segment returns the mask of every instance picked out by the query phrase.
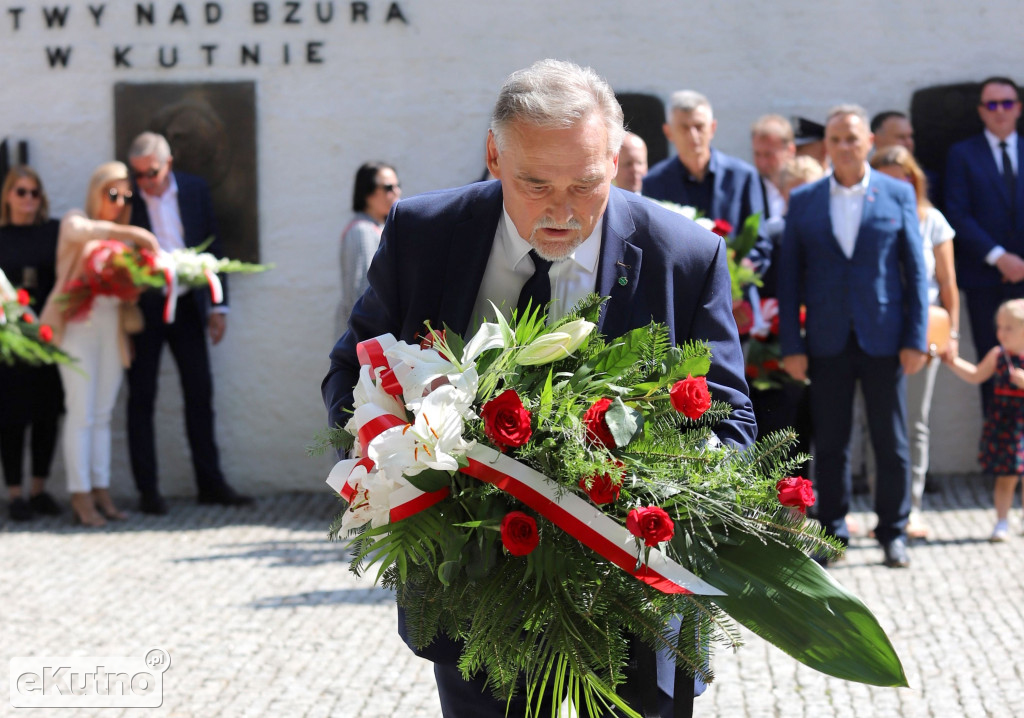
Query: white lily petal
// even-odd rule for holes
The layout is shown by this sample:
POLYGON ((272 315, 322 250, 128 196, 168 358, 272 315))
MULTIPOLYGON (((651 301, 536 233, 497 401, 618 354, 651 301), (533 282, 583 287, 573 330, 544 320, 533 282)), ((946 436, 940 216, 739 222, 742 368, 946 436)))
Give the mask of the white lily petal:
POLYGON ((507 348, 505 341, 505 333, 500 325, 496 323, 484 323, 465 345, 462 357, 462 364, 468 364, 472 363, 485 351, 496 348, 507 348))

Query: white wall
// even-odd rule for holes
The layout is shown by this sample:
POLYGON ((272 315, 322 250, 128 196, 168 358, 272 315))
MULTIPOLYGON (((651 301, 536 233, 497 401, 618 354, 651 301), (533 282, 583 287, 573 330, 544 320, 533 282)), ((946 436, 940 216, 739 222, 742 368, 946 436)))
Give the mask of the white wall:
MULTIPOLYGON (((869 110, 906 109, 913 90, 930 85, 971 80, 995 73, 1019 76, 1019 5, 1011 0, 968 3, 865 0, 859 3, 733 0, 711 3, 603 0, 493 2, 402 0, 397 5, 409 23, 385 22, 390 2, 367 0, 369 23, 350 23, 350 4, 334 2, 335 18, 329 25, 314 20, 314 1, 296 3, 302 24, 284 24, 284 2, 270 2, 271 22, 254 26, 249 2, 222 2, 222 21, 211 27, 202 23, 203 2, 182 2, 189 24, 169 23, 177 3, 155 1, 156 27, 136 27, 135 3, 109 2, 97 29, 83 0, 41 4, 70 8, 66 28, 46 29, 39 5, 26 3, 16 32, 7 5, 0 9, 0 64, 4 69, 4 100, 0 105, 0 134, 31 141, 32 162, 41 172, 57 213, 81 205, 86 181, 94 166, 113 157, 113 83, 122 82, 256 80, 259 166, 259 213, 262 257, 278 266, 272 273, 235 280, 227 338, 213 350, 218 431, 225 471, 234 484, 252 491, 319 487, 328 461, 304 459, 303 447, 325 419, 318 392, 334 336, 334 309, 338 296, 337 239, 348 220, 353 171, 365 159, 384 159, 397 165, 406 195, 476 180, 483 169, 483 143, 490 105, 505 74, 550 55, 592 65, 619 91, 649 92, 663 97, 684 86, 704 91, 712 100, 720 124, 715 145, 749 159, 747 132, 751 122, 766 111, 819 117, 837 101, 857 101, 869 110), (68 69, 48 69, 45 46, 73 46, 68 69), (239 45, 260 42, 265 60, 257 67, 239 64, 239 45), (113 46, 132 44, 133 69, 113 68, 113 46), (155 62, 158 47, 179 47, 179 65, 165 70, 155 62), (300 58, 308 41, 322 42, 322 64, 305 65, 300 58), (207 68, 200 44, 218 43, 214 65, 207 68), (285 66, 278 57, 285 42, 291 47, 292 64, 285 66)), ((943 369, 935 404, 933 458, 935 471, 972 470, 980 422, 975 389, 956 384, 943 369)), ((162 376, 158 427, 163 489, 170 494, 192 492, 175 374, 168 359, 162 376)), ((125 457, 116 463, 115 487, 131 485, 125 457)), ((116 436, 115 456, 126 457, 123 433, 116 436)))

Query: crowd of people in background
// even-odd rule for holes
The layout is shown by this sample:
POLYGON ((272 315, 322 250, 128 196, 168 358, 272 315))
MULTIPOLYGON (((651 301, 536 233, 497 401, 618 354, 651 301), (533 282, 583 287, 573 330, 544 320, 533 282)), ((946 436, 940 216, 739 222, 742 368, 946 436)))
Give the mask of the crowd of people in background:
POLYGON ((116 398, 127 369, 129 454, 142 514, 165 515, 169 509, 158 487, 153 416, 161 350, 166 342, 177 364, 185 407, 185 421, 200 503, 239 506, 252 503, 252 498, 234 491, 222 475, 214 433, 212 385, 206 337, 218 344, 226 329, 226 302, 210 308, 209 291, 181 288, 171 301, 154 292, 129 300, 97 294, 82 312, 71 313, 61 298, 84 274, 86 257, 110 241, 155 252, 200 246, 212 239, 209 251, 219 252, 210 192, 202 178, 174 171, 170 147, 164 137, 147 131, 136 138, 128 150, 129 164, 110 162, 99 165, 86 183, 84 210, 70 209, 59 222, 49 217, 49 202, 39 175, 28 166, 11 168, 0 191, 0 268, 13 284, 25 290, 40 321, 52 328, 52 342, 74 358, 74 364, 38 367, 0 365, 0 456, 9 497, 8 514, 13 521, 27 521, 38 515, 59 515, 63 509, 45 487, 58 441, 60 413, 65 413, 61 446, 73 521, 91 528, 127 518, 111 497, 111 424, 116 398), (27 434, 31 445, 31 489, 24 495, 23 456, 27 434), (172 320, 163 314, 168 301, 176 303, 172 320))

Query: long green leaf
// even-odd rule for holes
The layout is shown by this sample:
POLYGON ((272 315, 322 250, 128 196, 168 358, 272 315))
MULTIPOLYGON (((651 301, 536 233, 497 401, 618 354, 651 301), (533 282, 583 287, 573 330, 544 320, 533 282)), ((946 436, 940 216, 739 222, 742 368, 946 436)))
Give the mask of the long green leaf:
POLYGON ((899 657, 871 611, 855 596, 833 579, 830 574, 798 549, 771 542, 764 544, 749 535, 734 536, 740 540, 731 545, 721 544, 716 549, 718 560, 716 566, 702 578, 727 594, 711 599, 735 620, 801 662, 819 671, 842 679, 880 686, 908 686, 899 657))

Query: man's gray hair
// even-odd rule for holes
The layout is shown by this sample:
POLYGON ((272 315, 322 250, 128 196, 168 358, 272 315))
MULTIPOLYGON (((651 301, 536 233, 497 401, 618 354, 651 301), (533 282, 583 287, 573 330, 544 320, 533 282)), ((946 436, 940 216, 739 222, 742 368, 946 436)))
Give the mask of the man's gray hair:
POLYGON ((866 128, 870 128, 870 120, 867 111, 859 105, 847 103, 838 105, 830 109, 827 115, 825 124, 828 125, 834 118, 849 115, 854 115, 860 118, 866 128))
POLYGON ((505 146, 506 132, 513 122, 519 121, 544 129, 565 129, 573 127, 596 113, 603 119, 607 129, 609 154, 618 153, 625 133, 622 109, 611 88, 593 69, 565 61, 544 59, 509 75, 502 87, 492 113, 490 128, 499 151, 505 146))
POLYGON ((666 109, 666 121, 671 124, 673 112, 677 110, 685 112, 691 112, 701 107, 706 108, 711 119, 713 119, 713 109, 707 97, 700 93, 692 90, 683 90, 674 92, 670 97, 666 109))
POLYGON ((128 153, 129 159, 153 155, 158 162, 162 165, 171 157, 171 150, 168 142, 162 135, 152 132, 147 132, 142 133, 135 138, 130 146, 128 153))

